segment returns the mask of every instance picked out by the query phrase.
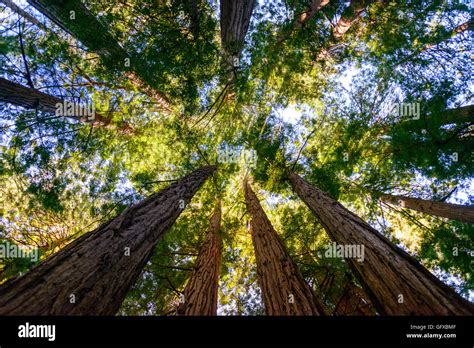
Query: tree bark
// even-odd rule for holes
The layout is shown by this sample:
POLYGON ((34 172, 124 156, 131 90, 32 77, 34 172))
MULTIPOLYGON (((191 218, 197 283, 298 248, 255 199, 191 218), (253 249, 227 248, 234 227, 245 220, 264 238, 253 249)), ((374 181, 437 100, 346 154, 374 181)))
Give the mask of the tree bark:
POLYGON ((198 189, 215 170, 216 166, 208 166, 195 171, 173 184, 139 203, 129 207, 112 220, 79 238, 35 267, 24 276, 10 281, 0 287, 0 315, 114 315, 119 308, 129 289, 134 283, 151 255, 153 248, 179 216, 185 203, 189 202, 198 189))
POLYGON ((133 57, 124 50, 110 32, 106 24, 96 18, 80 0, 28 0, 28 2, 52 21, 91 50, 100 56, 105 62, 121 71, 123 71, 131 83, 139 90, 147 95, 158 103, 163 110, 170 111, 171 106, 166 97, 149 83, 149 72, 138 57, 133 57), (74 19, 71 19, 72 10, 74 14, 74 19))
MULTIPOLYGON (((64 100, 59 98, 42 92, 38 90, 21 85, 2 78, 0 76, 0 101, 30 109, 37 109, 37 110, 49 113, 57 113, 57 103, 64 105, 64 100)), ((129 124, 124 124, 117 126, 111 123, 109 119, 96 112, 93 117, 85 116, 86 114, 85 110, 81 108, 85 112, 80 112, 80 116, 69 115, 63 116, 79 121, 89 123, 95 126, 100 126, 108 128, 117 128, 124 133, 129 133, 133 131, 133 129, 129 124)))
POLYGON ((221 212, 220 201, 211 218, 208 230, 203 244, 200 249, 194 268, 193 272, 184 290, 184 303, 179 306, 177 314, 185 316, 213 316, 217 315, 218 290, 218 282, 220 269, 222 246, 222 242, 220 234, 221 212))
POLYGON ((238 59, 243 48, 244 40, 248 30, 253 10, 257 1, 253 0, 220 0, 220 15, 221 37, 221 41, 224 52, 224 62, 230 70, 234 65, 234 59, 238 59))
POLYGON ((333 29, 333 35, 336 39, 340 39, 351 27, 360 17, 363 12, 368 5, 376 1, 377 0, 351 0, 349 7, 344 10, 339 20, 336 24, 333 29))
POLYGON ((383 194, 379 197, 384 202, 415 210, 427 214, 447 218, 453 220, 457 220, 462 222, 474 224, 474 206, 466 205, 462 205, 449 203, 430 200, 425 200, 398 195, 383 194))
POLYGON ((336 303, 333 314, 339 316, 355 315, 362 316, 370 316, 377 315, 370 301, 366 296, 365 292, 359 287, 349 280, 346 284, 344 291, 342 295, 336 303))
POLYGON ((290 173, 290 181, 293 189, 306 204, 318 219, 332 240, 340 245, 353 245, 364 246, 364 261, 360 262, 353 258, 345 258, 347 262, 379 313, 384 315, 474 315, 474 305, 464 299, 424 268, 415 258, 396 246, 356 215, 352 213, 335 200, 322 191, 312 186, 295 173, 290 173))
POLYGON ((250 228, 255 252, 257 267, 257 272, 266 312, 267 315, 324 315, 325 313, 322 305, 311 288, 305 281, 297 267, 289 255, 277 233, 274 229, 259 202, 255 194, 252 190, 247 180, 244 184, 247 210, 251 217, 250 228))

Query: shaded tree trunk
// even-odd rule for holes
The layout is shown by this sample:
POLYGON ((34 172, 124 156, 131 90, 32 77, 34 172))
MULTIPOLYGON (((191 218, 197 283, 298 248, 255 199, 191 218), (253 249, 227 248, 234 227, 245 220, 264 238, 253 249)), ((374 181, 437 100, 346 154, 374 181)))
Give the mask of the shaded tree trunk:
POLYGON ((253 10, 257 1, 253 0, 220 0, 220 15, 221 37, 221 41, 224 52, 224 64, 226 65, 226 69, 232 70, 239 58, 244 44, 244 40, 248 30, 253 10))
POLYGON ((461 297, 452 289, 443 283, 422 266, 415 258, 396 246, 356 215, 352 213, 335 200, 322 191, 312 186, 295 173, 290 173, 290 181, 293 189, 306 204, 318 219, 332 240, 342 246, 364 246, 364 261, 360 262, 353 258, 345 258, 347 262, 379 313, 389 315, 465 315, 474 314, 474 306, 469 302, 461 297))
POLYGON ((247 210, 251 217, 250 228, 255 252, 257 267, 257 272, 266 312, 267 315, 325 315, 322 304, 321 304, 311 288, 305 281, 297 267, 289 255, 277 233, 272 226, 270 222, 248 182, 244 183, 247 210))
POLYGON ((77 0, 73 1, 67 0, 28 0, 29 3, 60 27, 78 40, 89 49, 99 55, 104 62, 120 71, 124 72, 130 82, 139 90, 147 95, 160 105, 163 110, 170 111, 171 106, 166 97, 159 91, 151 85, 149 80, 150 76, 146 66, 139 58, 130 54, 123 49, 109 30, 106 24, 95 17, 87 8, 82 1, 77 0), (71 18, 71 13, 74 13, 74 18, 71 18))
POLYGON ((438 114, 429 116, 427 118, 421 117, 420 120, 426 122, 435 122, 443 125, 454 124, 474 123, 474 105, 466 105, 468 106, 457 107, 459 108, 448 109, 443 111, 438 114))
POLYGON ((385 202, 414 210, 427 214, 446 218, 474 224, 474 206, 455 204, 437 201, 418 199, 399 195, 381 194, 380 199, 385 202))
POLYGON ((197 315, 206 316, 217 315, 218 289, 218 282, 220 270, 222 247, 222 243, 220 234, 221 212, 220 201, 211 218, 206 237, 197 257, 193 272, 184 290, 184 301, 178 308, 177 314, 186 316, 197 315))
MULTIPOLYGON (((36 109, 44 112, 56 114, 58 109, 57 104, 64 105, 64 100, 59 98, 42 92, 36 89, 30 88, 2 78, 0 76, 0 101, 30 109, 36 109)), ((86 110, 81 107, 80 114, 79 116, 70 115, 63 116, 79 121, 89 123, 95 126, 101 126, 109 128, 117 128, 125 133, 129 133, 133 131, 133 128, 127 124, 123 124, 119 126, 110 123, 110 119, 106 118, 98 113, 94 113, 94 116, 88 116, 86 110)))
POLYGON ((370 301, 366 296, 365 292, 361 288, 356 286, 350 279, 346 284, 342 295, 336 303, 333 313, 334 315, 343 316, 351 315, 366 316, 370 316, 377 315, 370 301))
POLYGON ((152 253, 153 248, 179 216, 185 203, 189 202, 196 192, 215 170, 215 166, 208 166, 195 171, 168 187, 137 204, 130 206, 112 220, 92 231, 80 237, 58 252, 42 262, 20 278, 13 279, 0 287, 0 315, 114 315, 119 308, 129 289, 135 282, 152 253))
POLYGON ((14 3, 13 1, 9 0, 0 0, 0 3, 2 3, 16 13, 27 20, 28 21, 33 24, 46 31, 46 27, 37 19, 25 11, 14 3))

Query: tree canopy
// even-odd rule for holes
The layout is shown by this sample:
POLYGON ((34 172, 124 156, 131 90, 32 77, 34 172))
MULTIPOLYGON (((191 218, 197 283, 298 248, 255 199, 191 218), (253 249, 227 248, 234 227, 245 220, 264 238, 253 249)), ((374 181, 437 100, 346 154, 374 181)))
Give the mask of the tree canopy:
POLYGON ((0 258, 0 283, 17 276, 140 200, 162 189, 200 167, 217 164, 219 169, 199 190, 158 245, 118 312, 123 315, 175 315, 218 198, 221 202, 222 260, 220 267, 218 315, 258 315, 264 313, 242 184, 248 178, 267 215, 304 278, 331 313, 341 313, 340 302, 349 287, 360 288, 344 259, 323 256, 330 241, 321 224, 292 190, 287 175, 293 171, 349 208, 387 238, 420 261, 426 268, 464 297, 474 300, 473 257, 474 225, 412 210, 382 199, 384 194, 466 205, 474 205, 473 159, 474 141, 472 106, 472 6, 456 0, 351 1, 305 0, 253 1, 175 0, 107 1, 54 0, 0 1, 0 221, 0 243, 39 250, 39 259, 0 258), (95 110, 91 119, 53 112, 48 105, 75 103, 95 110))

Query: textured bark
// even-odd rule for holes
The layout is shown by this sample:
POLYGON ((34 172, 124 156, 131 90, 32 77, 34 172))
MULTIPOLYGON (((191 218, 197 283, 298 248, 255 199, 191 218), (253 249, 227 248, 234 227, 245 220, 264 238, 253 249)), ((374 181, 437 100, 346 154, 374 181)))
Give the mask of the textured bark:
POLYGON ((363 12, 367 6, 376 0, 351 0, 349 7, 344 10, 339 20, 336 24, 333 29, 333 36, 339 40, 351 27, 360 17, 363 12))
POLYGON ((253 10, 257 1, 253 0, 220 0, 220 15, 221 37, 221 41, 224 51, 224 63, 230 68, 232 68, 234 63, 234 58, 239 58, 241 52, 243 48, 245 36, 248 30, 253 10))
POLYGON ((436 201, 413 198, 397 195, 381 194, 380 199, 388 203, 398 205, 402 207, 418 211, 426 214, 433 215, 463 222, 474 224, 474 206, 453 204, 449 203, 436 201))
MULTIPOLYGON (((25 86, 0 78, 0 101, 30 109, 36 109, 40 111, 51 113, 56 113, 57 108, 55 104, 63 104, 64 100, 59 98, 25 86)), ((118 126, 111 124, 110 120, 95 112, 94 118, 90 119, 86 116, 84 116, 85 112, 78 116, 63 116, 79 121, 89 123, 95 126, 101 126, 109 128, 116 128, 116 127, 125 133, 129 133, 133 131, 132 126, 125 124, 118 126)))
POLYGON ((255 252, 257 267, 257 273, 260 286, 267 315, 324 315, 325 313, 322 305, 310 287, 305 281, 297 267, 289 255, 282 242, 262 208, 255 194, 248 183, 249 182, 245 182, 245 195, 247 210, 251 217, 250 228, 255 252))
POLYGON ((363 245, 365 249, 365 262, 359 262, 353 258, 346 258, 347 262, 379 313, 390 315, 467 315, 474 314, 474 306, 438 279, 422 266, 415 258, 396 246, 356 215, 352 213, 335 200, 322 191, 312 186, 296 174, 291 172, 290 181, 294 190, 307 205, 321 223, 332 240, 340 245, 363 245))
POLYGON ((367 316, 371 316, 377 314, 370 300, 364 290, 354 283, 351 275, 345 272, 343 273, 331 267, 323 267, 325 272, 316 274, 316 278, 318 282, 319 292, 323 298, 328 298, 334 306, 334 310, 326 309, 327 313, 332 312, 333 315, 344 316, 350 315, 367 316), (342 292, 334 291, 333 284, 341 284, 342 292))
POLYGON ((211 218, 206 237, 197 257, 193 272, 184 290, 184 303, 179 306, 177 313, 178 315, 193 316, 191 315, 210 316, 217 315, 218 289, 218 282, 220 270, 222 247, 222 243, 220 234, 221 212, 220 201, 211 218))
POLYGON ((109 222, 82 236, 35 267, 24 276, 11 280, 0 287, 0 315, 114 315, 119 308, 129 289, 136 280, 149 258, 156 243, 172 225, 181 213, 183 201, 187 203, 210 175, 216 170, 214 166, 199 169, 166 188, 139 203, 129 207, 109 222), (75 303, 71 303, 71 294, 75 296, 75 303))
POLYGON ((105 62, 121 71, 124 71, 128 79, 136 88, 144 93, 157 102, 163 110, 169 111, 171 107, 169 102, 163 94, 151 85, 148 80, 149 76, 148 71, 138 57, 131 57, 120 45, 115 38, 109 31, 107 25, 95 17, 80 0, 28 0, 29 3, 60 27, 78 40, 92 51, 99 55, 105 62), (125 66, 127 57, 130 61, 130 67, 125 66), (70 18, 71 11, 74 11, 75 19, 70 18))
POLYGON ((357 286, 350 280, 346 285, 342 295, 336 303, 333 314, 339 316, 355 315, 362 316, 370 316, 377 315, 370 301, 366 296, 365 292, 361 288, 357 286))
POLYGON ((300 14, 299 15, 294 25, 294 29, 299 29, 305 25, 308 21, 325 6, 329 3, 329 0, 313 0, 304 12, 300 14))

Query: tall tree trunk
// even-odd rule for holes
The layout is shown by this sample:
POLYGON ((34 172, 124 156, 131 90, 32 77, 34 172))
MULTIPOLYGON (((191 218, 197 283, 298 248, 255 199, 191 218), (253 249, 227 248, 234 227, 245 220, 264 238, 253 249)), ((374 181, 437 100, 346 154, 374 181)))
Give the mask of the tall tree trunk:
POLYGON ((351 27, 360 17, 363 12, 368 5, 376 1, 377 0, 351 0, 350 5, 343 12, 339 20, 336 24, 333 29, 333 35, 336 39, 340 39, 351 27))
POLYGON ((80 0, 28 0, 29 3, 60 27, 78 40, 92 51, 99 55, 106 63, 120 71, 124 72, 130 82, 139 90, 147 95, 158 103, 163 110, 170 111, 171 106, 166 97, 159 91, 151 85, 149 80, 150 76, 145 63, 138 57, 132 55, 125 51, 110 32, 106 24, 95 17, 80 0), (73 12, 74 18, 70 18, 73 12))
POLYGON ((474 314, 474 306, 469 302, 461 297, 422 266, 415 258, 396 246, 356 215, 352 213, 335 200, 322 191, 312 186, 295 173, 290 173, 290 180, 292 187, 319 220, 332 240, 341 246, 364 246, 364 261, 360 262, 354 258, 346 258, 347 262, 379 313, 390 315, 465 315, 474 314))
POLYGON ((193 272, 184 290, 184 302, 178 308, 177 314, 188 316, 197 315, 206 316, 217 315, 218 289, 218 282, 220 269, 222 246, 222 242, 220 234, 221 212, 220 201, 211 218, 206 237, 197 257, 193 272))
POLYGON ((321 304, 311 288, 305 281, 297 267, 289 255, 281 240, 272 226, 270 222, 248 182, 244 183, 247 210, 251 217, 250 228, 255 252, 257 267, 257 272, 266 312, 267 315, 325 315, 322 304, 321 304))
POLYGON ((420 120, 416 120, 419 122, 423 122, 423 124, 434 122, 436 124, 446 125, 451 124, 455 124, 474 123, 474 105, 469 105, 463 106, 457 108, 449 109, 440 112, 436 114, 425 117, 421 117, 420 120))
POLYGON ((46 30, 46 28, 43 23, 42 23, 37 19, 25 11, 14 3, 13 1, 9 0, 0 0, 0 3, 2 3, 13 11, 33 24, 44 30, 46 30))
POLYGON ((474 224, 474 206, 454 204, 450 203, 412 198, 399 195, 381 194, 380 199, 385 202, 418 211, 426 214, 433 215, 463 222, 474 224))
POLYGON ((224 64, 226 65, 226 69, 232 70, 235 65, 235 59, 237 63, 244 44, 244 40, 249 27, 250 22, 253 10, 257 1, 253 0, 220 0, 220 15, 221 37, 221 41, 224 52, 224 64))
POLYGON ((357 286, 350 280, 348 280, 345 286, 342 296, 335 302, 335 306, 333 314, 339 316, 355 315, 362 316, 370 316, 377 315, 370 301, 366 296, 365 292, 361 288, 357 286))
MULTIPOLYGON (((54 96, 47 94, 35 89, 24 86, 0 77, 0 101, 30 109, 37 109, 37 110, 49 113, 56 113, 58 109, 57 104, 64 105, 64 100, 54 96)), ((125 133, 129 133, 133 131, 133 128, 127 124, 123 124, 119 126, 112 124, 109 119, 97 113, 95 113, 93 117, 89 116, 84 108, 80 107, 79 115, 69 115, 63 116, 79 121, 89 123, 95 126, 101 126, 109 128, 116 128, 125 133)))
POLYGON ((129 289, 136 280, 149 258, 155 245, 176 220, 187 203, 210 175, 216 170, 215 166, 208 166, 195 171, 173 184, 139 203, 129 207, 109 222, 82 236, 32 269, 24 276, 11 280, 0 287, 0 315, 114 315, 119 308, 129 289))

